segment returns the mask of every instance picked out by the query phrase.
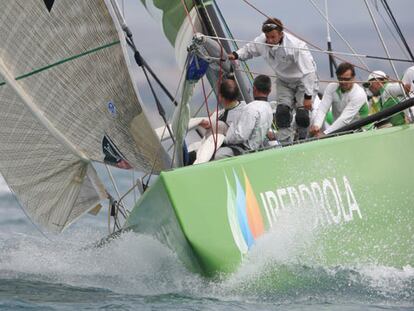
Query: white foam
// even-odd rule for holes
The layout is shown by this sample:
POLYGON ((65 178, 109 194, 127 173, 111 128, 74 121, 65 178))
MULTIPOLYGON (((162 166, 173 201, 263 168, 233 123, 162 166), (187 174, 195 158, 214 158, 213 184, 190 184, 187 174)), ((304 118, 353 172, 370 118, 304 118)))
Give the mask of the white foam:
POLYGON ((94 287, 107 289, 116 292, 131 294, 150 295, 184 291, 194 288, 193 283, 199 284, 199 276, 190 273, 167 248, 151 238, 129 232, 105 246, 100 248, 87 246, 97 241, 103 236, 101 232, 84 229, 53 237, 49 240, 42 237, 19 235, 2 242, 3 247, 0 253, 0 276, 17 277, 21 275, 34 279, 39 279, 81 287, 94 287))

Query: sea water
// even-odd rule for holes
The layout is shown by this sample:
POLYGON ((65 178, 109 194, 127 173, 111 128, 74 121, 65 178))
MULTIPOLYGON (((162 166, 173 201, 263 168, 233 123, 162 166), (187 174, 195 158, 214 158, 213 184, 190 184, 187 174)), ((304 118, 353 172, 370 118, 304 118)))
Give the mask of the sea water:
POLYGON ((96 217, 88 215, 60 235, 42 234, 26 217, 11 194, 2 190, 0 197, 0 310, 414 310, 414 268, 408 266, 401 269, 379 266, 339 267, 309 266, 299 264, 294 254, 306 240, 306 229, 291 230, 282 227, 283 235, 275 230, 264 236, 254 247, 250 255, 235 273, 214 279, 207 279, 188 271, 171 251, 150 237, 128 233, 103 247, 97 249, 93 244, 107 234, 107 225, 105 211, 96 217))

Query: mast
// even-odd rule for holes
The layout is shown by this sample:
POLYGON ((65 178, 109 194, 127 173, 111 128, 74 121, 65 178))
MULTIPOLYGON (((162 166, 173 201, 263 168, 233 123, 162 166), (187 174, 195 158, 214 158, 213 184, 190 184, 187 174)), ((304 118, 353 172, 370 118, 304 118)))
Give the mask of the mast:
MULTIPOLYGON (((332 52, 332 48, 330 30, 330 26, 328 10, 328 5, 327 0, 325 0, 325 11, 326 17, 327 37, 327 50, 330 52, 332 52)), ((333 79, 334 75, 334 68, 337 69, 337 65, 335 60, 332 54, 331 53, 328 55, 329 61, 330 75, 333 79)))
MULTIPOLYGON (((223 38, 227 38, 228 36, 224 31, 221 24, 220 20, 214 7, 210 4, 206 5, 203 0, 193 0, 200 17, 201 22, 205 29, 207 35, 215 37, 223 38)), ((251 86, 246 76, 241 72, 237 70, 234 70, 234 75, 236 80, 238 84, 244 100, 248 103, 253 100, 251 86)), ((219 40, 220 44, 224 49, 226 54, 232 50, 227 40, 219 40)), ((216 1, 211 1, 214 3, 216 1)), ((227 59, 227 54, 225 56, 227 59)))

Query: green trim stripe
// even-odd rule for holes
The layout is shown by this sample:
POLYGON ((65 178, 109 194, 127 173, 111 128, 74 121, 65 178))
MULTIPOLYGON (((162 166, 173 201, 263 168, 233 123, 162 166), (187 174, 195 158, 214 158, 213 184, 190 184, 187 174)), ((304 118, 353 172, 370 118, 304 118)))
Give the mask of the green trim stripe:
MULTIPOLYGON (((115 45, 120 44, 120 40, 118 40, 111 43, 92 49, 76 55, 66 58, 51 64, 32 71, 28 73, 22 75, 15 78, 16 82, 17 81, 33 75, 51 68, 59 65, 73 60, 90 54, 98 51, 115 45)), ((0 81, 0 86, 4 85, 7 83, 4 81, 0 81)))

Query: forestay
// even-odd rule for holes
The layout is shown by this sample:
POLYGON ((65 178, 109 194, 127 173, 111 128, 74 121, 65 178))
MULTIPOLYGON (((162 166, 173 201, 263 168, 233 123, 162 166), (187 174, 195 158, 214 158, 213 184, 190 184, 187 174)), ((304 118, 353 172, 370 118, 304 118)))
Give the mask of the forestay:
POLYGON ((0 139, 0 169, 10 187, 14 191, 32 219, 48 229, 60 231, 86 211, 94 207, 99 200, 106 196, 90 161, 106 161, 117 166, 132 167, 146 171, 159 171, 168 165, 169 160, 144 114, 125 58, 126 52, 122 31, 113 18, 114 13, 108 1, 98 0, 67 1, 17 0, 3 0, 0 18, 0 139), (110 141, 110 151, 104 143, 110 141))

